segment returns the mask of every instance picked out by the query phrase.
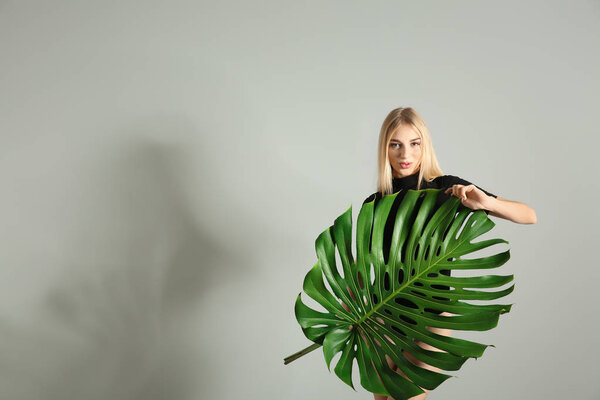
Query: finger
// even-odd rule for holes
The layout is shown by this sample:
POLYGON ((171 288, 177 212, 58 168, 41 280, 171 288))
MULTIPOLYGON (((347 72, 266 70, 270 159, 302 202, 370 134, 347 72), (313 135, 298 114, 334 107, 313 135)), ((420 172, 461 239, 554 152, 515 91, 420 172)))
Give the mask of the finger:
POLYGON ((470 185, 469 188, 469 192, 477 193, 481 194, 482 193, 480 189, 474 185, 470 185))
POLYGON ((464 187, 464 190, 463 193, 466 200, 466 194, 474 190, 475 190, 475 186, 471 184, 464 187))
POLYGON ((453 195, 457 197, 460 197, 460 189, 462 186, 463 185, 454 184, 452 188, 453 195))

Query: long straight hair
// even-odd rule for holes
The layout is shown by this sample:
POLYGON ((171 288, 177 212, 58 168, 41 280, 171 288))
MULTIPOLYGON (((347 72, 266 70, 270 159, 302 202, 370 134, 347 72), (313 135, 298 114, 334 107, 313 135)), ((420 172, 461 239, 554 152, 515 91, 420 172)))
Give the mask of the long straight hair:
POLYGON ((388 114, 383 123, 380 131, 378 149, 378 179, 377 190, 385 195, 393 193, 393 184, 392 186, 393 173, 388 154, 389 143, 396 129, 403 124, 407 125, 413 129, 419 136, 421 140, 421 158, 420 162, 417 189, 419 189, 423 180, 429 182, 435 178, 443 175, 435 154, 428 129, 424 121, 414 109, 409 107, 397 108, 393 110, 388 114))

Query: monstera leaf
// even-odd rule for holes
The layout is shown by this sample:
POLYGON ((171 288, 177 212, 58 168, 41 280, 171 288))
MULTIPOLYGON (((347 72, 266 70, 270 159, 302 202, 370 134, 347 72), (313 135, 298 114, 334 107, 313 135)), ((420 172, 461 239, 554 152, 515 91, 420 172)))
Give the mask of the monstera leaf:
POLYGON ((472 304, 470 300, 495 300, 512 292, 514 285, 502 290, 491 291, 473 290, 479 288, 498 288, 512 281, 514 276, 489 275, 462 277, 442 275, 440 270, 467 270, 498 268, 510 258, 509 250, 494 255, 477 258, 464 257, 493 245, 509 242, 499 239, 472 241, 492 229, 494 224, 482 210, 474 211, 462 205, 457 197, 452 197, 436 209, 435 205, 440 189, 408 190, 400 202, 395 218, 388 255, 384 255, 384 228, 398 194, 384 196, 375 207, 374 201, 364 204, 358 215, 356 234, 356 261, 351 252, 352 222, 351 207, 316 239, 317 262, 304 278, 303 291, 328 311, 322 313, 303 304, 299 293, 295 306, 296 317, 306 337, 315 344, 285 359, 286 364, 322 345, 328 369, 336 353, 342 352, 334 369, 338 377, 354 389, 351 376, 354 359, 358 364, 361 384, 368 391, 402 400, 423 393, 422 388, 433 390, 451 376, 419 367, 409 361, 403 352, 408 353, 425 363, 448 371, 457 371, 468 358, 480 357, 488 345, 433 333, 426 327, 480 331, 488 330, 497 326, 499 315, 510 311, 510 305, 472 304), (386 355, 390 357, 409 380, 388 366, 386 355), (430 351, 419 346, 416 339, 443 351, 430 351), (336 247, 340 258, 336 262, 336 247), (449 316, 439 314, 446 311, 449 316))

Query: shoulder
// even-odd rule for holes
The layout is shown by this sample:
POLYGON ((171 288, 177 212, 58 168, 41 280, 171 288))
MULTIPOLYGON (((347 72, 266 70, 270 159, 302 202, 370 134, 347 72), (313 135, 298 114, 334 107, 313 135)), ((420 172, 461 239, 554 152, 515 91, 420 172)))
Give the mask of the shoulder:
POLYGON ((438 181, 439 185, 442 187, 449 187, 455 184, 468 185, 472 184, 472 183, 464 179, 457 176, 451 175, 443 175, 434 179, 434 181, 438 181))
MULTIPOLYGON (((440 188, 448 188, 456 184, 461 185, 474 185, 473 183, 457 176, 451 175, 444 175, 435 179, 440 179, 440 188)), ((485 190, 476 184, 475 186, 486 194, 493 197, 498 197, 494 194, 485 190)))
POLYGON ((455 184, 460 184, 467 185, 471 183, 457 176, 451 175, 442 175, 434 178, 430 182, 424 181, 422 188, 426 188, 445 189, 455 184))

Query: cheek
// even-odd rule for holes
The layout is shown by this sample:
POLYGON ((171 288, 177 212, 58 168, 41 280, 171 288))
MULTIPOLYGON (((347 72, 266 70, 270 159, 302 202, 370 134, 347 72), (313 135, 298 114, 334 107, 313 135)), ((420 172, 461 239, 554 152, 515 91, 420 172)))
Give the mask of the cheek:
POLYGON ((420 165, 420 163, 422 159, 422 153, 420 147, 416 149, 415 150, 413 154, 414 157, 417 161, 420 165))

